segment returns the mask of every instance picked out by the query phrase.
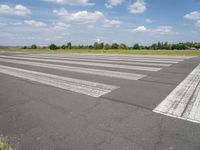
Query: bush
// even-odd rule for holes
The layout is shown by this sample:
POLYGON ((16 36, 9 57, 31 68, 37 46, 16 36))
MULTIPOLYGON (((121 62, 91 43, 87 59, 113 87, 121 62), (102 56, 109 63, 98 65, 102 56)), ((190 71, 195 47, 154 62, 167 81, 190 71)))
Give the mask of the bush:
POLYGON ((52 44, 49 46, 50 50, 57 50, 59 48, 54 44, 52 44))
POLYGON ((12 150, 12 149, 8 143, 4 138, 0 137, 0 150, 12 150))
POLYGON ((37 49, 37 45, 33 44, 31 47, 31 49, 37 49))

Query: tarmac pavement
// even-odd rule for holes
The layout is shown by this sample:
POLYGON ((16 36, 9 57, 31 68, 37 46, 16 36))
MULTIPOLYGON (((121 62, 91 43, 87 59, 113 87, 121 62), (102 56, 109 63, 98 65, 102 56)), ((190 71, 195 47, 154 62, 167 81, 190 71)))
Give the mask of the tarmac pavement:
POLYGON ((15 53, 1 52, 0 58, 0 134, 6 136, 13 147, 17 150, 127 150, 200 150, 200 145, 200 64, 200 57, 178 56, 121 55, 107 54, 94 54, 30 53, 15 53))

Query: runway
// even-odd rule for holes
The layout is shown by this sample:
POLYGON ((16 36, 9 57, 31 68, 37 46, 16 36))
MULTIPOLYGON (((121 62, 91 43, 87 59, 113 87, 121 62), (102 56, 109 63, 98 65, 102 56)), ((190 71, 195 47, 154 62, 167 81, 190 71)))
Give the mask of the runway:
POLYGON ((11 53, 1 52, 0 57, 0 134, 5 134, 12 138, 12 143, 16 145, 17 149, 64 149, 84 150, 93 149, 119 149, 162 150, 166 149, 185 150, 199 150, 200 126, 200 57, 186 56, 165 56, 141 55, 95 54, 59 53, 11 53))

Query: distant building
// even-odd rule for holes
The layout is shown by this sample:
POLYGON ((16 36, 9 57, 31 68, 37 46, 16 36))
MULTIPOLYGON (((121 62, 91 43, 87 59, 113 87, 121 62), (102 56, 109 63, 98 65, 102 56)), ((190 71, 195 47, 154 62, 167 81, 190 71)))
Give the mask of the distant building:
POLYGON ((193 47, 192 47, 188 50, 199 50, 197 48, 193 47))

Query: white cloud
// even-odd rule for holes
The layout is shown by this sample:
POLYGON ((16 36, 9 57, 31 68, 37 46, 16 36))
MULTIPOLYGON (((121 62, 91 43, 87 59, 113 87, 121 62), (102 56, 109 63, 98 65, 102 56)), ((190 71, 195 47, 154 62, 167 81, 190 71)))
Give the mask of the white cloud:
POLYGON ((148 18, 146 18, 145 21, 147 23, 152 23, 152 20, 148 18))
POLYGON ((136 14, 143 13, 145 10, 146 12, 147 7, 146 9, 146 2, 145 4, 144 0, 137 0, 132 4, 130 5, 128 9, 129 9, 130 13, 136 14))
POLYGON ((24 22, 25 24, 30 26, 39 28, 41 27, 45 27, 48 25, 44 23, 39 21, 31 20, 24 20, 24 22))
POLYGON ((105 19, 104 21, 104 25, 102 26, 107 27, 120 27, 121 23, 119 20, 111 20, 105 19))
POLYGON ((184 18, 190 20, 200 20, 200 12, 196 11, 194 11, 190 13, 185 15, 184 18))
POLYGON ((175 33, 173 31, 173 27, 171 26, 159 26, 158 28, 153 30, 153 32, 161 34, 168 34, 175 33))
POLYGON ((94 5, 94 3, 90 3, 90 0, 44 0, 42 1, 52 2, 60 4, 64 4, 77 5, 87 6, 88 5, 94 5))
POLYGON ((199 19, 196 23, 196 26, 199 27, 200 27, 200 21, 199 19))
POLYGON ((114 6, 121 5, 124 0, 108 0, 108 2, 104 5, 108 8, 112 8, 114 6))
POLYGON ((161 35, 166 34, 176 34, 178 33, 173 31, 173 27, 171 26, 158 26, 157 28, 153 29, 148 29, 144 26, 138 26, 138 27, 133 29, 131 32, 140 33, 148 33, 146 32, 156 34, 163 34, 161 35))
POLYGON ((196 11, 194 11, 190 13, 185 15, 184 18, 186 19, 195 21, 195 25, 198 27, 200 27, 200 12, 196 11))
POLYGON ((79 11, 75 13, 70 13, 66 10, 63 8, 59 10, 54 10, 53 12, 67 21, 70 21, 83 24, 90 23, 94 23, 103 18, 104 16, 102 12, 98 11, 93 12, 83 11, 79 11))
POLYGON ((56 29, 64 30, 69 28, 71 25, 63 23, 64 22, 57 22, 54 27, 56 29))
POLYGON ((22 5, 19 4, 14 7, 11 7, 7 5, 0 5, 0 15, 1 13, 4 14, 12 15, 23 16, 27 16, 31 14, 31 11, 29 9, 22 5))
POLYGON ((140 33, 149 32, 151 30, 149 30, 144 26, 138 26, 138 27, 133 29, 132 32, 140 33))

